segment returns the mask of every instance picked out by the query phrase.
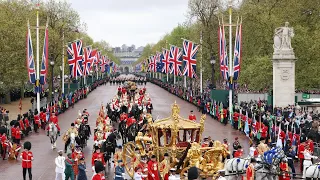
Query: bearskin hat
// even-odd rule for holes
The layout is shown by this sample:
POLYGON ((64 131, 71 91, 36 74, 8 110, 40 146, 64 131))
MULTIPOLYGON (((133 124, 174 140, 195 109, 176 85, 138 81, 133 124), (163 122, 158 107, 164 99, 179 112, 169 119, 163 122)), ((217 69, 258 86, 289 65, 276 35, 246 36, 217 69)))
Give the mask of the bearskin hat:
POLYGON ((97 173, 99 173, 103 171, 104 169, 103 163, 100 161, 96 161, 94 164, 96 174, 97 173))
POLYGON ((16 128, 18 125, 20 128, 20 124, 17 120, 15 123, 16 128))
POLYGON ((188 178, 189 180, 193 180, 197 179, 199 175, 198 170, 196 167, 191 167, 188 171, 188 178))
POLYGON ((31 143, 28 141, 24 142, 24 146, 23 144, 24 149, 31 150, 31 143))
POLYGON ((71 123, 71 126, 75 126, 75 124, 73 123, 71 123))
POLYGON ((10 120, 10 126, 14 126, 15 125, 17 121, 16 120, 12 120, 11 122, 10 120))

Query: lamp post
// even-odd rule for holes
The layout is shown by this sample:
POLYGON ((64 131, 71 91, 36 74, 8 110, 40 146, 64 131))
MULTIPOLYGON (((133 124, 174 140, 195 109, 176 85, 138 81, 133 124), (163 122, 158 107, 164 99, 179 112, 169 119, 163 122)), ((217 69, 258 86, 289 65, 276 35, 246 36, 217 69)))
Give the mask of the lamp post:
POLYGON ((54 65, 55 63, 53 59, 50 61, 51 71, 51 102, 53 105, 54 93, 54 81, 53 80, 54 74, 53 69, 54 71, 54 65))
POLYGON ((215 71, 214 66, 216 62, 214 55, 212 54, 211 58, 210 63, 212 66, 212 70, 211 85, 211 89, 215 89, 215 83, 214 79, 215 71))

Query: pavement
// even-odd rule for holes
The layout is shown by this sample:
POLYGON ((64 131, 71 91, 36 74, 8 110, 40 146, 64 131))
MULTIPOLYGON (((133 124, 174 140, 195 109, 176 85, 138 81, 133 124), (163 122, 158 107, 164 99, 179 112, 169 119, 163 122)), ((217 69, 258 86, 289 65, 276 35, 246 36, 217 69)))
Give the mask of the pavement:
MULTIPOLYGON (((17 117, 19 113, 20 115, 20 111, 19 106, 20 100, 12 102, 9 104, 0 104, 0 106, 6 108, 4 109, 9 110, 9 118, 10 120, 18 118, 17 117)), ((31 101, 30 103, 31 98, 23 98, 22 101, 22 108, 21 112, 22 114, 28 112, 32 107, 31 101)))
MULTIPOLYGON (((65 148, 61 137, 58 138, 56 150, 52 150, 49 139, 42 129, 39 134, 33 133, 24 139, 22 143, 27 140, 32 143, 32 150, 34 157, 32 168, 33 180, 55 180, 55 165, 54 160, 57 155, 57 150, 61 150, 65 148)), ((90 114, 89 121, 92 131, 95 126, 95 121, 98 115, 101 103, 105 104, 111 100, 116 93, 118 85, 110 86, 108 83, 107 85, 98 87, 98 88, 88 95, 87 99, 82 100, 75 105, 74 109, 69 109, 63 114, 59 115, 59 122, 61 129, 61 135, 69 128, 71 123, 76 119, 79 110, 87 109, 90 114)), ((149 83, 147 85, 147 91, 150 95, 154 108, 152 117, 161 119, 170 116, 171 112, 171 105, 176 101, 180 108, 180 116, 187 118, 191 110, 193 110, 199 121, 201 113, 197 111, 195 106, 169 93, 163 89, 153 84, 149 83)), ((225 126, 208 116, 207 117, 205 124, 204 136, 211 136, 212 139, 221 141, 225 138, 227 138, 232 146, 235 137, 239 137, 240 142, 243 146, 246 155, 248 154, 249 146, 249 139, 240 132, 233 129, 229 126, 225 126)), ((0 180, 10 180, 14 177, 15 180, 22 180, 22 173, 21 160, 20 159, 9 161, 0 159, 0 180)), ((93 137, 92 135, 88 142, 88 146, 83 151, 86 158, 87 168, 88 170, 87 175, 89 179, 92 177, 91 164, 91 157, 93 149, 93 137)), ((107 169, 111 174, 107 179, 112 179, 112 169, 107 169)))

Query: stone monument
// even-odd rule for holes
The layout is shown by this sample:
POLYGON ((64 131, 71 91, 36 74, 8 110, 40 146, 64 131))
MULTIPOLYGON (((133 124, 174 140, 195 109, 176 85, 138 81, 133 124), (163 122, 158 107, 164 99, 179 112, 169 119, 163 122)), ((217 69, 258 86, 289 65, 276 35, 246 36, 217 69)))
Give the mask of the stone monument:
POLYGON ((293 105, 295 102, 295 63, 296 59, 291 44, 291 39, 294 35, 293 27, 288 27, 290 23, 286 22, 284 27, 280 27, 275 29, 274 42, 273 49, 274 47, 273 60, 272 58, 273 64, 273 106, 280 107, 284 107, 289 105, 293 105))

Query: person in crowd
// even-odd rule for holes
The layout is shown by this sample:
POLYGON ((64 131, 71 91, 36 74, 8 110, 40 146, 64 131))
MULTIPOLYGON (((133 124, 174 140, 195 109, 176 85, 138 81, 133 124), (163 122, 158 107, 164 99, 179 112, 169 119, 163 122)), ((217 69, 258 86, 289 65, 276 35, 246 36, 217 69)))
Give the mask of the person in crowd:
POLYGON ((28 170, 29 180, 32 180, 32 161, 34 160, 33 155, 34 154, 30 151, 31 149, 31 143, 28 141, 26 141, 23 146, 24 150, 21 154, 20 159, 21 157, 22 162, 23 174, 23 180, 26 180, 26 174, 28 170))
POLYGON ((139 166, 138 165, 135 169, 135 171, 133 179, 136 180, 143 180, 148 176, 142 173, 142 168, 139 166))
POLYGON ((171 168, 170 171, 170 175, 168 179, 169 180, 180 180, 180 175, 178 174, 176 174, 176 168, 171 168))
POLYGON ((294 152, 292 147, 290 147, 288 152, 286 154, 288 162, 288 165, 291 169, 292 175, 293 173, 293 179, 296 175, 294 174, 296 173, 294 165, 295 152, 294 152))
POLYGON ((279 165, 280 169, 280 173, 281 172, 279 176, 279 180, 290 180, 290 178, 288 166, 287 159, 285 158, 283 159, 282 159, 279 165))
POLYGON ((124 180, 125 176, 125 171, 123 166, 123 162, 122 160, 118 160, 118 164, 115 169, 115 176, 114 180, 124 180))
POLYGON ((193 112, 193 110, 190 111, 189 120, 196 121, 196 117, 193 112))
POLYGON ((234 158, 234 153, 239 149, 239 145, 240 147, 241 145, 239 141, 238 137, 236 137, 234 142, 233 145, 233 156, 234 158))
POLYGON ((81 157, 79 161, 78 170, 78 176, 77 180, 87 180, 87 176, 86 174, 87 170, 86 169, 85 158, 83 157, 81 157))
POLYGON ((74 180, 74 172, 72 167, 74 163, 72 159, 72 155, 70 152, 67 156, 67 159, 65 161, 65 172, 64 170, 65 176, 65 180, 70 180, 68 179, 74 180))
POLYGON ((61 150, 58 151, 58 155, 55 159, 55 164, 56 166, 55 171, 56 175, 55 180, 65 180, 65 172, 64 174, 65 168, 65 157, 63 155, 63 151, 61 150))

